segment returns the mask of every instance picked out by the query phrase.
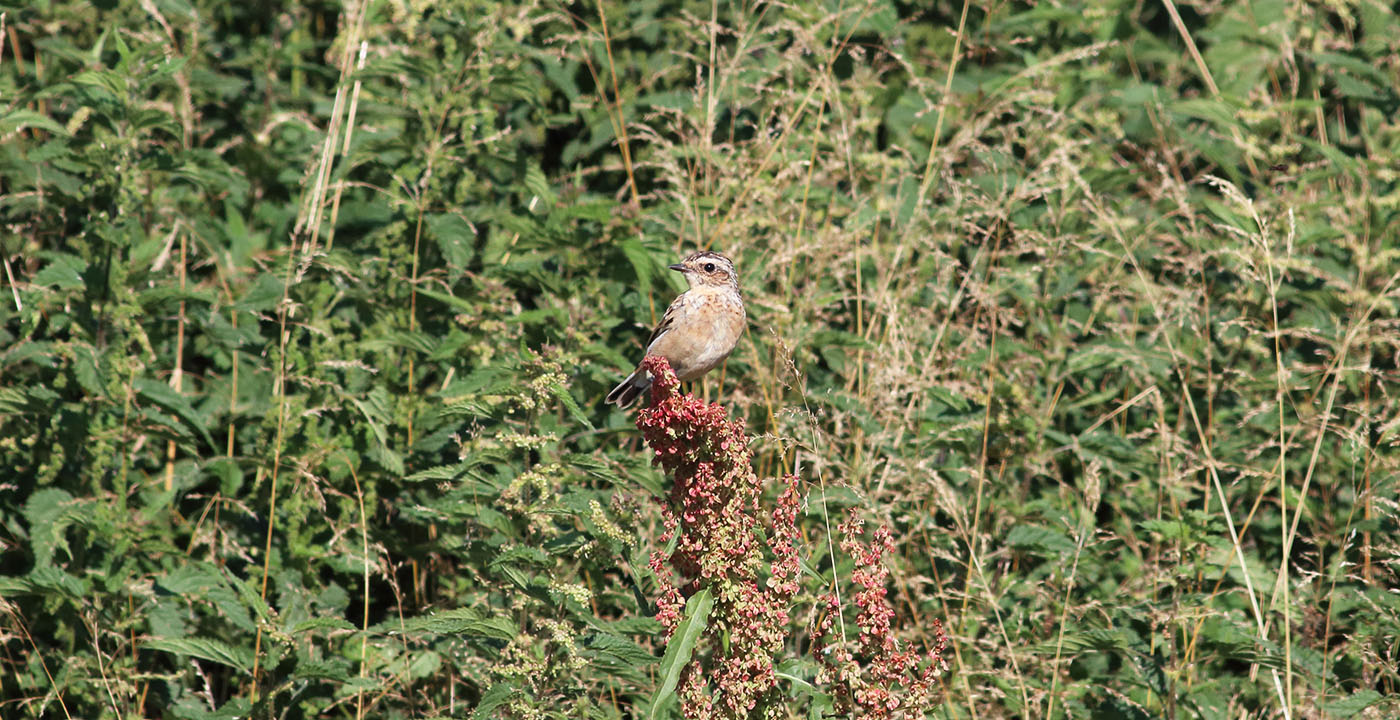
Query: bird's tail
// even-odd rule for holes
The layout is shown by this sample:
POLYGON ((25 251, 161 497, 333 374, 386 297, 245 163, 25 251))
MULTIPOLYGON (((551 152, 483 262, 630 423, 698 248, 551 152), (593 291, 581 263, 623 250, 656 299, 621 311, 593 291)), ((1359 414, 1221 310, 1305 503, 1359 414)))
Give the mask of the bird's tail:
POLYGON ((606 398, 606 402, 614 403, 620 408, 626 408, 633 404, 635 400, 650 388, 652 384, 652 379, 649 374, 639 368, 632 373, 611 391, 606 398))

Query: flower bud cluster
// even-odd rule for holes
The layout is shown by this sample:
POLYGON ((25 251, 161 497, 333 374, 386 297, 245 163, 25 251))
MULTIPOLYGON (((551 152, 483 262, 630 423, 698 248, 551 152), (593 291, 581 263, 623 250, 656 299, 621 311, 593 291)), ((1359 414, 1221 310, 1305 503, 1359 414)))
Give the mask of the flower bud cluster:
POLYGON ((829 689, 835 697, 837 712, 864 718, 922 718, 940 699, 934 682, 949 668, 943 656, 948 638, 941 622, 935 618, 930 629, 932 647, 923 659, 911 649, 900 650, 892 625, 894 610, 886 596, 888 573, 882 562, 883 555, 895 549, 888 528, 881 526, 875 530, 869 543, 863 542, 864 522, 853 516, 839 527, 841 549, 856 561, 851 577, 857 588, 852 599, 856 608, 855 624, 859 631, 854 643, 846 641, 839 625, 844 610, 835 589, 825 597, 825 609, 814 622, 812 628, 814 651, 823 666, 817 683, 829 689))

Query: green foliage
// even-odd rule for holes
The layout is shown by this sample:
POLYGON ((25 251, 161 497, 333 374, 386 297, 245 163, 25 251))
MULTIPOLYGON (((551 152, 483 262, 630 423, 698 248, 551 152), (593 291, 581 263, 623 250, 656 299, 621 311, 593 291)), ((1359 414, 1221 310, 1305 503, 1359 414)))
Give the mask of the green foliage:
MULTIPOLYGON (((948 717, 1384 717, 1396 713, 1397 427, 1393 396, 1400 310, 1400 31, 1394 6, 1376 2, 1106 3, 968 5, 942 3, 504 3, 492 0, 336 5, 56 0, 0 7, 0 465, 0 714, 9 717, 631 717, 668 714, 666 681, 681 649, 662 646, 650 569, 664 487, 626 417, 601 403, 680 284, 664 266, 694 247, 711 246, 736 258, 752 324, 733 359, 699 387, 747 419, 761 471, 796 469, 808 485, 803 563, 814 583, 846 570, 827 554, 829 515, 852 506, 896 529, 894 602, 903 638, 918 649, 928 617, 945 619, 954 645, 948 717)), ((794 637, 784 675, 793 717, 820 716, 805 637, 794 637)))
POLYGON ((656 718, 667 703, 675 699, 677 686, 681 673, 690 661, 696 644, 705 631, 709 614, 713 606, 713 599, 709 589, 703 589, 686 601, 684 614, 667 645, 660 667, 661 683, 652 701, 648 717, 656 718))

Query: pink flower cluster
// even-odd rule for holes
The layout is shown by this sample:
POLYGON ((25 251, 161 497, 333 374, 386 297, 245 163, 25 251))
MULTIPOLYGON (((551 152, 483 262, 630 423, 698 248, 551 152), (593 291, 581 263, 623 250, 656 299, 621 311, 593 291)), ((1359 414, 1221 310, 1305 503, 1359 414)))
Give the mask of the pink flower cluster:
POLYGON ((798 589, 797 516, 801 501, 795 475, 786 476, 766 528, 760 519, 764 484, 756 475, 743 421, 731 419, 724 407, 679 392, 679 382, 663 357, 647 357, 641 365, 654 377, 650 405, 637 413, 636 423, 655 455, 654 462, 673 476, 674 482, 664 514, 665 544, 676 538, 676 549, 669 559, 654 551, 650 565, 663 582, 679 575, 660 597, 658 618, 671 634, 680 621, 686 597, 709 588, 715 601, 706 630, 679 682, 682 713, 688 718, 781 717, 774 664, 787 634, 792 597, 798 589))
POLYGON ((814 651, 823 666, 817 683, 829 688, 836 699, 838 712, 863 718, 921 718, 941 699, 933 684, 949 667, 943 656, 948 638, 941 622, 935 618, 931 628, 932 646, 920 670, 921 658, 911 650, 900 650, 891 625, 894 611, 886 596, 887 571, 881 561, 884 554, 893 550, 893 542, 887 527, 877 527, 869 544, 862 542, 864 522, 854 516, 840 526, 842 550, 856 560, 851 580, 858 586, 853 598, 857 611, 855 621, 860 633, 854 643, 843 641, 838 623, 842 615, 841 603, 835 590, 827 595, 825 611, 812 624, 814 651))

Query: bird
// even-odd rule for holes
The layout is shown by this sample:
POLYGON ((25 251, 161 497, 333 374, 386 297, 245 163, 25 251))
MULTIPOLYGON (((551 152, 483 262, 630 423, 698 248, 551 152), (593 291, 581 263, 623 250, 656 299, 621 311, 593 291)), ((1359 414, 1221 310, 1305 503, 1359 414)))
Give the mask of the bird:
MULTIPOLYGON (((746 326, 746 313, 734 265, 730 259, 716 252, 698 250, 668 268, 683 273, 689 288, 674 299, 648 340, 645 356, 664 356, 680 381, 698 379, 724 361, 734 349, 746 326)), ((606 401, 627 408, 652 385, 653 377, 639 366, 607 395, 606 401)))

